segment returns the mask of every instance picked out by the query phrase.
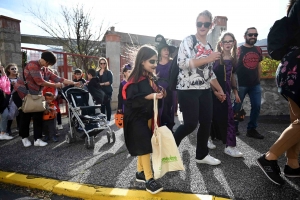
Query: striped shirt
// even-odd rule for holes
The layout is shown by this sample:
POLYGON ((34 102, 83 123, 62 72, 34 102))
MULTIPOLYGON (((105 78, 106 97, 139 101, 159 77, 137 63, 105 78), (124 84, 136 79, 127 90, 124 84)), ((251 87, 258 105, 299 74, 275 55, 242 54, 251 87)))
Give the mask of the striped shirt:
MULTIPOLYGON (((38 61, 31 61, 25 66, 24 70, 24 74, 26 79, 27 85, 29 89, 29 93, 33 95, 41 94, 42 89, 43 91, 43 87, 42 85, 45 81, 50 82, 50 80, 54 82, 55 83, 62 82, 66 79, 57 76, 54 74, 46 67, 41 66, 38 61)), ((18 94, 22 100, 26 95, 28 93, 23 79, 23 73, 20 73, 20 75, 18 78, 18 80, 14 86, 14 88, 18 93, 18 94)))

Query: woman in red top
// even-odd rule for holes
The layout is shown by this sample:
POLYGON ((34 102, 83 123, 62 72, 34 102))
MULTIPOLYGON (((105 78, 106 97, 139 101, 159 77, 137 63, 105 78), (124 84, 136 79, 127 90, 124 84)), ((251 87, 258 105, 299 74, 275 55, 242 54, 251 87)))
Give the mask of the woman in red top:
MULTIPOLYGON (((74 83, 73 81, 62 78, 57 76, 51 72, 47 67, 56 64, 56 57, 52 52, 46 51, 42 53, 41 58, 37 61, 31 61, 26 65, 17 82, 14 86, 15 91, 18 91, 13 93, 13 100, 18 108, 22 106, 22 99, 27 95, 27 90, 24 82, 23 75, 25 77, 30 94, 35 95, 40 94, 44 86, 52 87, 57 88, 62 88, 64 84, 74 85, 78 85, 80 83, 74 83)), ((33 117, 34 146, 46 146, 48 143, 41 141, 42 135, 43 112, 24 113, 22 110, 19 110, 20 120, 20 129, 19 134, 22 138, 22 141, 25 148, 31 146, 31 142, 28 140, 29 134, 29 127, 31 119, 33 117)))

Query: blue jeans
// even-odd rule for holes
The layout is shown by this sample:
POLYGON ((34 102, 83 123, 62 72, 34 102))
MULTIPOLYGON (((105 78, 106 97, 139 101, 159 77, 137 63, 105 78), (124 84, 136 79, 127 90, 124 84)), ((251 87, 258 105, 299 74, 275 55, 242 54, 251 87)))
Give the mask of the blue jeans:
MULTIPOLYGON (((233 108, 234 112, 238 112, 241 108, 243 101, 247 93, 249 96, 251 105, 250 120, 247 127, 247 130, 252 129, 256 129, 257 125, 257 121, 260 113, 261 99, 261 87, 259 83, 258 85, 250 87, 246 87, 240 86, 239 89, 238 94, 240 98, 241 102, 242 103, 238 103, 234 102, 233 108)), ((235 124, 237 128, 239 123, 240 122, 236 121, 235 120, 235 124)))
POLYGON ((7 127, 8 115, 8 109, 6 108, 3 112, 4 113, 0 114, 1 116, 1 120, 0 127, 1 125, 0 130, 2 132, 6 132, 7 127))

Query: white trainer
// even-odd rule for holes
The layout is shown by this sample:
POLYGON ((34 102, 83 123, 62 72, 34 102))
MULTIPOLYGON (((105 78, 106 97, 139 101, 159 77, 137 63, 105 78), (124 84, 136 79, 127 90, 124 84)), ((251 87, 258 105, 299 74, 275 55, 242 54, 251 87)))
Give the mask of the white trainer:
POLYGON ((21 140, 23 141, 22 142, 24 146, 24 147, 28 147, 32 145, 31 142, 27 139, 29 138, 25 138, 21 140))
POLYGON ((213 157, 208 154, 204 159, 200 160, 196 159, 196 162, 200 164, 205 164, 214 165, 218 165, 222 162, 221 161, 213 157))
POLYGON ((211 149, 215 149, 216 147, 216 145, 212 143, 214 142, 209 138, 207 145, 208 148, 211 149))
POLYGON ((63 128, 63 126, 61 125, 57 125, 57 129, 60 130, 64 129, 63 128))
POLYGON ((233 147, 229 146, 224 149, 224 153, 230 156, 235 157, 243 157, 243 154, 239 151, 238 151, 236 147, 233 147))
POLYGON ((34 141, 34 146, 46 146, 48 143, 41 140, 42 139, 36 139, 38 140, 34 141))
POLYGON ((0 134, 0 140, 9 140, 13 139, 13 137, 8 135, 8 134, 3 133, 5 134, 0 134))

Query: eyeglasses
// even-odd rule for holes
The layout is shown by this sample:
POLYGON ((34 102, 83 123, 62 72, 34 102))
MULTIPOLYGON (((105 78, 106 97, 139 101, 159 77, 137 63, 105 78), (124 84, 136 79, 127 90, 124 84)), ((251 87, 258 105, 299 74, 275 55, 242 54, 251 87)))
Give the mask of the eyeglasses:
POLYGON ((258 33, 251 33, 247 34, 249 37, 253 37, 251 36, 257 37, 258 35, 258 33))
POLYGON ((158 60, 149 60, 149 63, 152 64, 158 63, 158 60))
POLYGON ((16 71, 16 68, 12 68, 9 70, 13 70, 16 71))
POLYGON ((234 42, 233 40, 224 41, 226 40, 222 41, 223 44, 230 44, 234 42))
POLYGON ((200 28, 204 25, 205 28, 209 28, 210 27, 212 23, 210 22, 204 22, 206 23, 201 22, 197 22, 197 27, 200 28))
POLYGON ((100 63, 100 65, 105 65, 107 63, 100 63))

